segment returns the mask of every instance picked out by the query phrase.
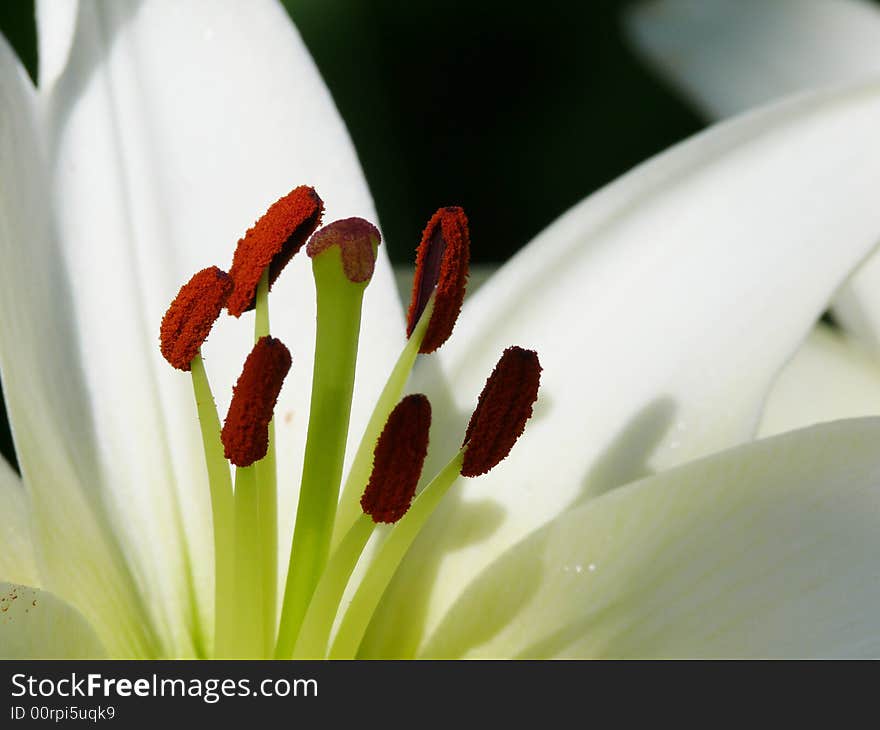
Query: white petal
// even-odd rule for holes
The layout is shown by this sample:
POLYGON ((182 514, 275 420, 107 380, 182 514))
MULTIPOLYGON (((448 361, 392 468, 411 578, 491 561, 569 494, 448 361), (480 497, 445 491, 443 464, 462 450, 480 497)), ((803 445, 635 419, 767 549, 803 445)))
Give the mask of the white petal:
POLYGON ((48 180, 34 109, 34 91, 6 42, 0 37, 0 261, 0 370, 18 458, 30 500, 32 535, 38 554, 41 585, 72 602, 100 632, 103 643, 117 655, 142 655, 155 649, 150 624, 138 600, 130 568, 118 547, 116 536, 97 498, 98 474, 94 460, 94 439, 73 325, 70 319, 70 290, 52 229, 51 211, 47 209, 48 180))
MULTIPOLYGON (((350 139, 301 41, 279 4, 267 1, 89 2, 82 0, 68 66, 46 102, 65 261, 71 273, 75 321, 83 356, 105 485, 111 485, 107 508, 126 526, 127 540, 139 553, 139 569, 162 598, 168 632, 179 623, 179 602, 187 596, 181 544, 185 532, 198 594, 210 599, 211 565, 206 482, 188 377, 170 368, 159 355, 157 340, 160 319, 177 290, 195 271, 209 265, 230 266, 235 243, 274 200, 298 184, 313 184, 326 202, 328 219, 357 215, 376 218, 350 139)), ((291 485, 298 481, 306 423, 314 329, 314 295, 308 258, 298 255, 272 292, 273 332, 291 348, 295 364, 280 399, 278 424, 280 484, 288 486, 278 513, 292 518, 295 506, 291 485)), ((384 248, 365 302, 365 326, 352 430, 358 432, 402 340, 401 313, 384 248)), ((252 339, 252 316, 239 321, 221 318, 204 351, 222 418, 252 339)), ((174 635, 179 646, 187 637, 174 635)))
POLYGON ((0 659, 70 659, 103 658, 106 653, 92 628, 82 615, 72 606, 50 593, 33 587, 0 581, 0 659))
POLYGON ((794 92, 861 79, 880 73, 880 10, 872 3, 859 0, 670 0, 653 0, 636 6, 626 17, 626 26, 635 45, 662 73, 679 86, 711 116, 723 117, 794 92))
MULTIPOLYGON (((877 76, 880 72, 880 7, 858 0, 656 0, 638 7, 628 17, 628 28, 637 48, 671 80, 712 117, 723 117, 790 93, 877 76)), ((834 301, 834 310, 841 323, 873 349, 880 350, 880 257, 872 257, 834 301)))
POLYGON ((39 584, 38 572, 33 542, 30 533, 27 497, 22 483, 18 476, 4 459, 0 458, 0 579, 15 583, 39 584))
POLYGON ((473 574, 506 547, 573 504, 627 481, 745 440, 755 431, 766 389, 850 270, 872 250, 880 224, 876 193, 880 177, 880 149, 874 142, 880 117, 880 98, 875 86, 798 100, 723 124, 648 163, 569 211, 500 271, 466 304, 457 332, 440 353, 448 383, 455 384, 451 408, 432 390, 436 418, 431 447, 442 454, 457 446, 467 414, 502 348, 511 343, 538 350, 544 370, 536 414, 509 458, 487 477, 462 483, 409 555, 392 599, 401 626, 421 626, 424 611, 429 629, 473 574), (451 410, 454 421, 442 422, 451 410))
POLYGON ((854 274, 834 300, 833 311, 836 318, 846 330, 852 333, 868 348, 876 353, 880 353, 880 256, 875 254, 854 274))
POLYGON ((427 656, 703 657, 876 657, 880 651, 880 503, 880 419, 861 419, 830 424, 755 443, 681 467, 620 490, 571 511, 524 540, 479 576, 454 607, 423 651, 427 656))
POLYGON ((78 0, 37 0, 35 4, 35 12, 39 29, 38 37, 39 77, 39 85, 41 89, 47 89, 51 87, 65 68, 72 45, 78 11, 78 0))
POLYGON ((846 418, 880 415, 880 365, 852 337, 821 324, 815 329, 775 381, 764 410, 759 435, 768 436, 823 422, 846 418))

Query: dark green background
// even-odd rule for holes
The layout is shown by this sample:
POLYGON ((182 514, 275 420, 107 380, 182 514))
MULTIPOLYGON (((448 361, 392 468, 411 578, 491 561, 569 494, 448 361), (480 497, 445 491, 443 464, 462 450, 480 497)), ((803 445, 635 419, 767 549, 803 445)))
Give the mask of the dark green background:
MULTIPOLYGON (((326 80, 354 140, 375 199, 393 260, 408 262, 426 219, 441 205, 462 204, 470 218, 474 260, 485 262, 503 261, 571 205, 642 160, 701 128, 700 119, 652 76, 626 47, 620 28, 620 16, 627 3, 616 0, 566 1, 545 0, 539 3, 369 0, 286 0, 287 7, 326 80)), ((0 0, 0 27, 34 77, 37 65, 33 5, 29 0, 0 0)), ((10 439, 0 416, 0 450, 11 455, 10 439)))

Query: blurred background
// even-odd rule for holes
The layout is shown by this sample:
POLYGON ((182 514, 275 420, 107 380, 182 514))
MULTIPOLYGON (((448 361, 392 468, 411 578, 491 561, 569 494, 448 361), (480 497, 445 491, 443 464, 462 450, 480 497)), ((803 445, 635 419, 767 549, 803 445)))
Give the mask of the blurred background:
MULTIPOLYGON (((479 263, 503 262, 573 204, 646 158, 702 128, 702 120, 647 70, 627 47, 621 24, 628 0, 543 0, 540 5, 489 0, 284 0, 284 4, 299 29, 333 95, 353 139, 375 200, 389 251, 396 264, 409 263, 425 222, 439 205, 463 205, 470 219, 473 260, 479 263)), ((33 0, 0 0, 0 29, 35 79, 38 65, 33 0)), ((13 459, 8 427, 0 409, 0 452, 13 459)))

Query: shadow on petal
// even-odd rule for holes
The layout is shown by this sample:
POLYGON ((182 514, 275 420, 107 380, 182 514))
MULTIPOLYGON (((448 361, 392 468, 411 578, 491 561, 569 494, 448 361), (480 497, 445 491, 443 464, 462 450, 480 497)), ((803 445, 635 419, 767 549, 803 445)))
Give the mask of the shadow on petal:
POLYGON ((571 506, 577 505, 591 498, 597 497, 617 487, 653 474, 654 470, 649 465, 652 456, 672 426, 677 409, 674 400, 668 396, 655 399, 633 416, 611 444, 594 464, 583 480, 581 495, 571 506))

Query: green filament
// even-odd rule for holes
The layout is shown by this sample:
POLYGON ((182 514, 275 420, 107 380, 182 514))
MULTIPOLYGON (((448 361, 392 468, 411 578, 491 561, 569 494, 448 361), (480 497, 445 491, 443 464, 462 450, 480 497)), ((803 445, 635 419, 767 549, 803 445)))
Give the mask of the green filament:
POLYGON ((235 623, 231 639, 234 658, 252 658, 269 656, 271 649, 266 644, 265 618, 263 584, 262 545, 260 503, 257 487, 255 465, 237 468, 234 498, 235 506, 235 591, 232 600, 235 607, 235 623))
POLYGON ((369 479, 372 467, 373 453, 380 435, 392 411, 399 401, 410 375, 429 324, 434 305, 435 296, 432 294, 411 336, 404 347, 374 408, 355 456, 339 502, 339 510, 331 544, 334 548, 342 537, 357 519, 361 512, 359 501, 369 479))
POLYGON ((361 514, 332 555, 316 588, 304 619, 292 658, 312 659, 324 658, 331 629, 346 586, 368 541, 374 530, 375 524, 367 514, 361 514))
MULTIPOLYGON (((260 553, 262 584, 263 627, 265 632, 264 643, 268 650, 266 655, 270 654, 275 641, 277 603, 278 571, 277 565, 278 547, 277 504, 277 478, 274 417, 268 425, 268 449, 265 457, 255 464, 257 498, 259 502, 260 530, 260 553)), ((264 271, 258 286, 255 307, 255 342, 270 334, 268 295, 269 291, 269 271, 268 266, 264 271)))
POLYGON ((228 642, 234 632, 235 616, 233 601, 234 593, 234 566, 233 562, 234 532, 233 493, 229 467, 220 438, 220 424, 214 400, 201 356, 197 355, 191 363, 191 376, 201 431, 210 491, 213 526, 215 573, 215 622, 214 655, 220 657, 228 656, 232 649, 228 642))
POLYGON ((460 475, 464 454, 462 449, 447 464, 441 471, 422 491, 413 502, 408 512, 396 523, 380 546, 365 573, 343 618, 329 653, 329 658, 353 658, 356 654, 367 626, 385 590, 410 546, 442 498, 460 475))

